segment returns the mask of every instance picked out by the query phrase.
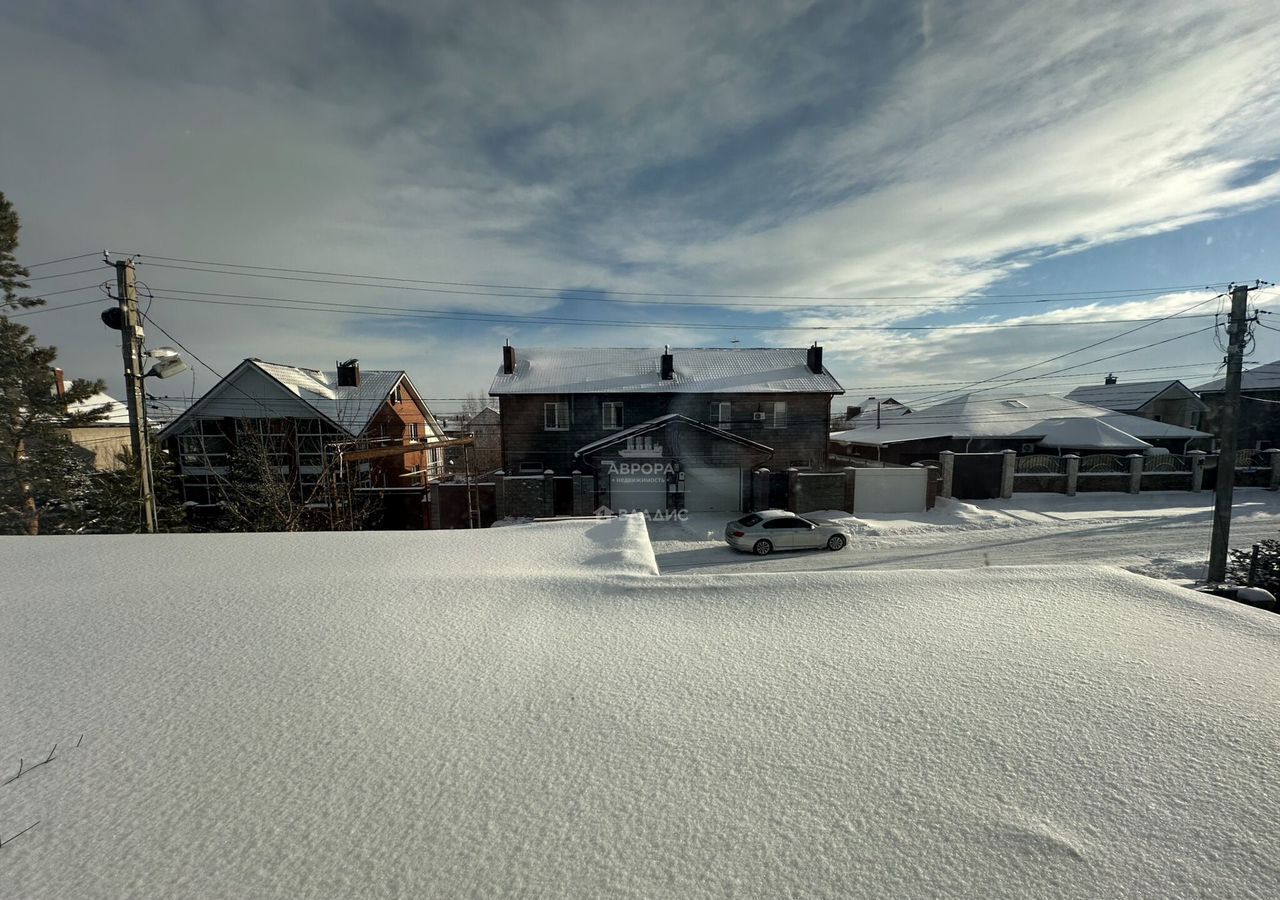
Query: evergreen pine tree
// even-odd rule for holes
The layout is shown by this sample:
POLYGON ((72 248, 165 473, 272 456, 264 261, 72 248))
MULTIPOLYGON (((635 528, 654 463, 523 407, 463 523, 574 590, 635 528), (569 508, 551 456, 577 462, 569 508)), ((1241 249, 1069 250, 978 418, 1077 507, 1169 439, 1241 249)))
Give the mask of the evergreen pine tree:
POLYGON ((2 295, 0 302, 0 310, 32 307, 43 305, 45 300, 23 296, 20 292, 27 290, 29 286, 26 280, 29 276, 28 269, 19 265, 16 259, 16 251, 20 226, 17 214, 3 192, 0 192, 0 291, 2 295))

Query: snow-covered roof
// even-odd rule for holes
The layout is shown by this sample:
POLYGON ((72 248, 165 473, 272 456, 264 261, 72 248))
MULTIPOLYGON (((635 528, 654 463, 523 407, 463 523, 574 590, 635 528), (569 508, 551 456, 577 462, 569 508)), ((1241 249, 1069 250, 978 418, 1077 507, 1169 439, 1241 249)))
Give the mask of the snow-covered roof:
MULTIPOLYGON (((1247 369, 1242 374, 1242 382, 1241 386, 1243 391, 1280 391, 1280 360, 1247 369)), ((1199 393, 1217 393, 1225 391, 1225 376, 1197 386, 1194 390, 1199 393)))
POLYGON ((929 407, 918 409, 876 429, 873 418, 850 429, 831 434, 831 440, 842 443, 878 446, 932 438, 1017 438, 1037 441, 1044 437, 1048 422, 1072 418, 1098 419, 1126 434, 1147 441, 1158 439, 1195 439, 1212 437, 1208 433, 1117 412, 1052 395, 1039 395, 999 398, 965 395, 929 407))
POLYGON ((516 371, 508 376, 499 369, 489 390, 490 395, 659 392, 664 393, 843 393, 842 387, 826 369, 816 374, 807 368, 807 348, 672 348, 675 378, 663 381, 660 366, 663 348, 653 348, 516 348, 516 371))
POLYGON ((396 385, 405 375, 404 370, 360 370, 358 386, 338 386, 337 372, 313 370, 256 360, 252 360, 257 366, 275 378, 350 434, 359 435, 383 405, 396 385))
POLYGON ((162 438, 173 432, 187 418, 197 416, 202 405, 217 397, 227 397, 246 418, 267 416, 273 402, 272 397, 252 395, 236 387, 235 382, 247 367, 263 373, 321 416, 351 435, 359 436, 387 401, 393 389, 402 381, 409 383, 404 370, 360 370, 359 386, 339 386, 337 372, 293 366, 256 359, 247 359, 179 416, 167 425, 161 434, 162 438))
POLYGON ((1274 683, 1280 664, 1280 617, 1113 568, 1082 566, 658 575, 644 523, 638 517, 466 531, 165 535, 159 558, 148 536, 88 536, 49 542, 0 537, 1 781, 54 753, 52 761, 0 786, 0 896, 16 898, 121 897, 691 897, 737 894, 765 897, 1265 897, 1277 894, 1274 837, 1280 778, 1270 761, 1280 740, 1274 683), (124 559, 143 560, 142 580, 104 577, 124 559))
POLYGON ((1046 420, 1039 426, 1044 432, 1038 443, 1048 448, 1070 448, 1103 451, 1139 451, 1151 448, 1151 444, 1121 430, 1099 418, 1066 418, 1046 420))
POLYGON ((91 424, 96 425, 129 425, 128 406, 105 393, 96 393, 85 400, 67 405, 67 412, 72 414, 105 411, 105 416, 91 424))
POLYGON ((1172 380, 1092 385, 1076 387, 1066 395, 1067 399, 1122 412, 1136 412, 1161 396, 1189 400, 1193 408, 1204 411, 1205 407, 1180 380, 1172 380))

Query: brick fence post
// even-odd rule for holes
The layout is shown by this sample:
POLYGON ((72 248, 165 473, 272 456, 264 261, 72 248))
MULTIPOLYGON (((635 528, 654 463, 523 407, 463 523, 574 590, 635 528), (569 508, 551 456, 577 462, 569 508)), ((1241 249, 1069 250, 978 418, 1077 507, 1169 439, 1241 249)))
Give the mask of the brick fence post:
POLYGON ((1075 496, 1077 490, 1079 471, 1080 457, 1075 454, 1068 454, 1064 457, 1066 469, 1066 487, 1065 492, 1067 496, 1075 496))
POLYGON ((554 502, 554 471, 551 469, 545 469, 543 475, 541 502, 541 517, 547 518, 554 517, 555 513, 554 502))
POLYGON ((788 493, 786 509, 791 512, 797 512, 799 500, 799 477, 800 473, 798 467, 790 467, 786 470, 788 482, 788 493))
POLYGON ((1016 451, 1007 449, 1002 452, 1001 489, 1000 493, 1001 499, 1010 499, 1013 495, 1016 470, 1016 451))
POLYGON ((507 518, 508 514, 506 510, 505 491, 505 475, 504 471, 500 469, 493 473, 493 477, 495 502, 495 515, 496 519, 502 519, 507 518))
POLYGON ((1141 482, 1144 458, 1142 454, 1131 454, 1127 456, 1129 463, 1129 483, 1128 492, 1132 494, 1138 494, 1141 490, 1141 482))
POLYGON ((853 514, 855 506, 856 476, 857 468, 852 466, 847 466, 842 469, 844 476, 844 503, 842 508, 847 512, 853 514))
POLYGON ((1192 478, 1191 489, 1192 492, 1200 492, 1203 488, 1203 480, 1205 468, 1206 456, 1206 452, 1201 450, 1192 450, 1187 453, 1190 462, 1192 478))
POLYGON ((429 493, 430 497, 429 508, 429 522, 428 527, 431 529, 442 529, 441 491, 439 483, 433 483, 430 488, 429 493))
POLYGON ((953 496, 955 452, 945 450, 940 452, 939 456, 942 470, 942 481, 941 485, 940 496, 944 498, 950 498, 953 496))

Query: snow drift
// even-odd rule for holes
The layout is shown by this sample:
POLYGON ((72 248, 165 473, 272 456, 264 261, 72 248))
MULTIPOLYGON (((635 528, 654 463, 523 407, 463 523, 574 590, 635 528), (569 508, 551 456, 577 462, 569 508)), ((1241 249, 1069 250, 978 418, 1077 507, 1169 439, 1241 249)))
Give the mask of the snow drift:
POLYGON ((1274 896, 1280 885, 1273 844, 1280 785, 1272 757, 1280 741, 1277 617, 1110 569, 1062 568, 657 577, 643 525, 635 518, 454 533, 0 539, 0 782, 59 744, 54 760, 0 787, 0 897, 486 896, 1274 896), (144 560, 147 575, 129 586, 120 577, 123 557, 144 560))

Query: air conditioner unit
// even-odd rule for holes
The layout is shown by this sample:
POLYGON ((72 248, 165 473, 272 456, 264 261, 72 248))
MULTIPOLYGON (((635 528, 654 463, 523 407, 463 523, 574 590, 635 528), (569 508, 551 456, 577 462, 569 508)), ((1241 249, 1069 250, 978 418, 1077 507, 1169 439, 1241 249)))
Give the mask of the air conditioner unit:
POLYGON ((753 415, 753 421, 765 421, 766 417, 766 413, 762 412, 754 412, 753 415))
POLYGON ((1035 453, 1036 449, 1036 445, 1032 443, 1022 443, 1021 453, 1026 454, 1031 454, 1035 453))

